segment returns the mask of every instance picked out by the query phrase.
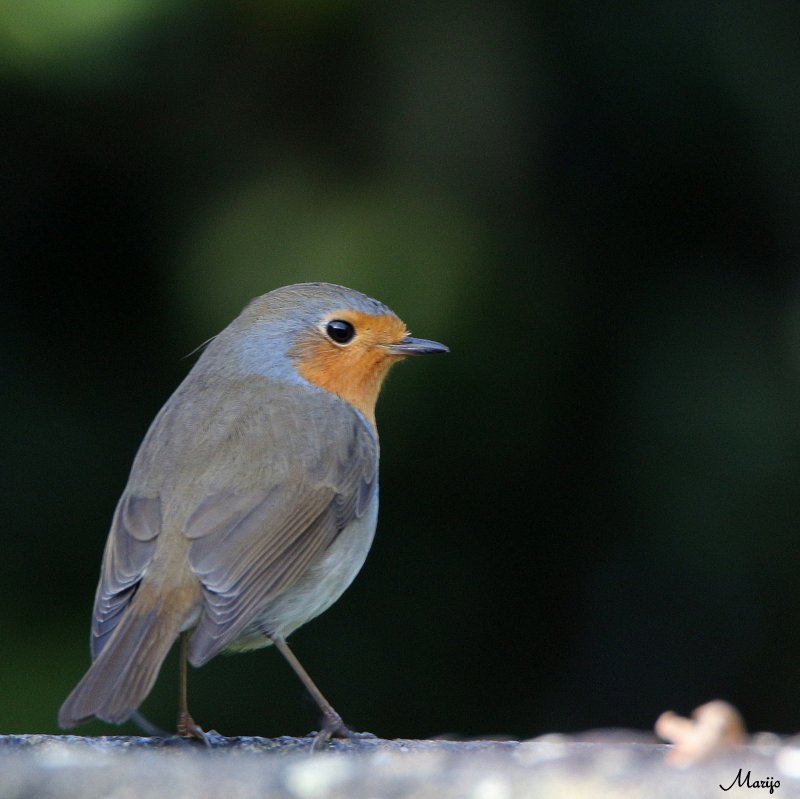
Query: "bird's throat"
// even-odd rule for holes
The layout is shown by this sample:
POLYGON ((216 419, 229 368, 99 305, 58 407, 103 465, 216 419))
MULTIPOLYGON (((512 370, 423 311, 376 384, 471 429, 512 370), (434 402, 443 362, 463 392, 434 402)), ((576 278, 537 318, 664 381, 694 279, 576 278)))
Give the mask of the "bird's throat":
POLYGON ((299 374, 308 381, 340 397, 360 411, 375 429, 375 407, 382 384, 391 366, 401 358, 387 350, 384 344, 398 341, 408 334, 404 324, 394 315, 343 314, 340 315, 352 320, 360 333, 358 339, 346 347, 337 346, 323 338, 311 336, 300 340, 291 350, 299 374))
POLYGON ((310 382, 338 396, 353 406, 362 413, 375 429, 375 408, 381 386, 392 363, 395 359, 377 352, 370 358, 368 353, 361 353, 359 358, 347 359, 354 361, 351 368, 342 368, 342 351, 331 352, 329 346, 324 342, 320 342, 318 346, 310 345, 298 362, 297 369, 301 376, 310 382))

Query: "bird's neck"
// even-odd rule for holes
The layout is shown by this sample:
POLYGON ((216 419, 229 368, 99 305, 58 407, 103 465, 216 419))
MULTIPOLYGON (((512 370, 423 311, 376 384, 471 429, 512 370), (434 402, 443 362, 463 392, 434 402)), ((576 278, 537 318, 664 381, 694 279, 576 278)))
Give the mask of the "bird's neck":
POLYGON ((392 364, 397 358, 389 357, 377 350, 364 352, 353 351, 352 357, 345 351, 333 351, 324 342, 310 342, 304 345, 297 361, 297 370, 304 379, 313 384, 340 397, 362 413, 376 431, 375 409, 378 396, 383 382, 392 364))

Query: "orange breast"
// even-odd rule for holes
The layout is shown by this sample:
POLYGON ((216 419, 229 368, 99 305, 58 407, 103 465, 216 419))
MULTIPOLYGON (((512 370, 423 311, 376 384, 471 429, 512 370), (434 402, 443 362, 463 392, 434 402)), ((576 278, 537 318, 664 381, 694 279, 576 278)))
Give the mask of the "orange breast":
POLYGON ((350 344, 343 346, 334 344, 323 335, 311 335, 297 344, 291 353, 297 360, 297 371, 308 381, 339 396, 363 413, 375 428, 375 406, 382 383, 391 365, 401 358, 386 350, 382 345, 396 343, 407 335, 406 327, 400 319, 391 314, 373 315, 355 311, 341 310, 329 315, 328 319, 341 319, 351 322, 356 330, 356 336, 350 344))

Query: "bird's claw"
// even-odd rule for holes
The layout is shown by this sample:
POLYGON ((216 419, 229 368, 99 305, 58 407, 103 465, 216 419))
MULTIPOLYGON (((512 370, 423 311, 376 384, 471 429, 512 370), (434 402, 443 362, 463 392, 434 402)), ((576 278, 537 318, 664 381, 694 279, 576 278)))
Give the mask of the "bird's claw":
POLYGON ((325 723, 320 731, 312 734, 313 739, 311 749, 312 752, 320 751, 325 748, 330 741, 334 738, 344 739, 352 743, 356 743, 365 739, 376 739, 375 735, 368 732, 357 732, 350 729, 345 725, 341 717, 336 717, 326 718, 325 723))
POLYGON ((188 713, 181 713, 178 718, 177 727, 177 735, 182 738, 191 740, 195 740, 201 743, 207 748, 212 748, 215 743, 223 737, 214 731, 206 732, 200 727, 188 713))

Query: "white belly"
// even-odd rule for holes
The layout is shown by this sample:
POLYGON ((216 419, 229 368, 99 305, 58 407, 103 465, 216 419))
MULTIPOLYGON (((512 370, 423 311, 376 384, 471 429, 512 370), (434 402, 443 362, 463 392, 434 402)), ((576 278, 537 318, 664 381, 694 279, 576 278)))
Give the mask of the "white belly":
POLYGON ((267 606, 259 615, 259 626, 285 638, 293 631, 323 612, 337 600, 351 583, 364 564, 373 540, 377 522, 378 504, 378 493, 376 489, 371 503, 364 515, 352 523, 340 533, 332 544, 292 587, 267 606))

